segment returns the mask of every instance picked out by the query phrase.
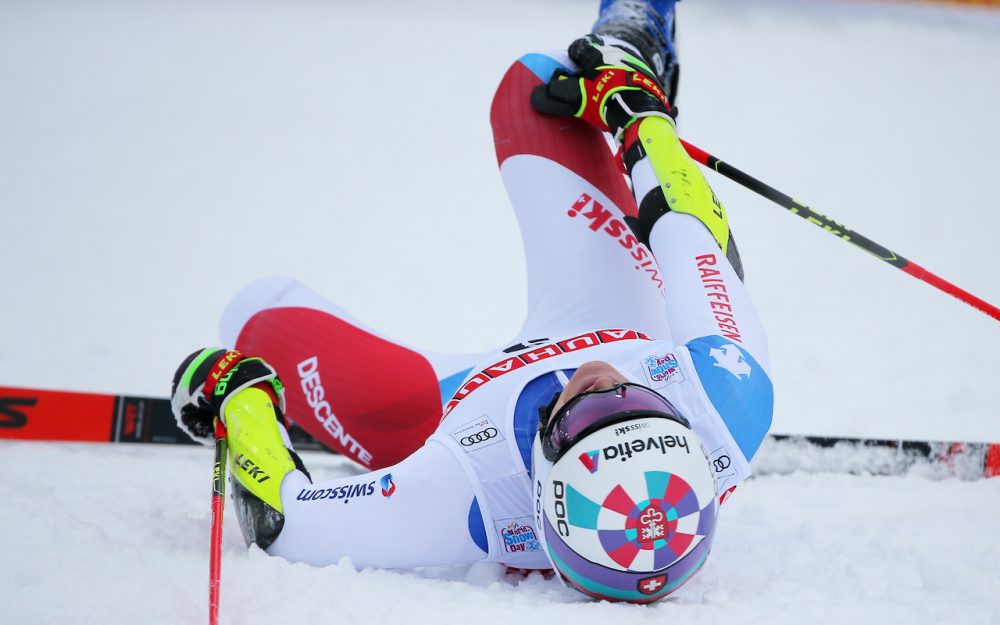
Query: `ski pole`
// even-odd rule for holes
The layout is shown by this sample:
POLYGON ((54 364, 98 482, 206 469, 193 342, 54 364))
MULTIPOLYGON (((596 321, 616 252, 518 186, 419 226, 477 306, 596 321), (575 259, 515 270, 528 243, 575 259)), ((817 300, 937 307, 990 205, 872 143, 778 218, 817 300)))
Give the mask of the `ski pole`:
POLYGON ((209 625, 218 625, 220 578, 221 580, 221 555, 227 452, 227 432, 221 419, 217 418, 215 424, 215 455, 212 490, 212 507, 209 584, 209 625))
POLYGON ((912 276, 929 284, 949 294, 1000 321, 1000 309, 936 275, 913 262, 899 255, 858 233, 817 212, 798 201, 691 144, 681 139, 682 144, 689 155, 695 160, 747 188, 780 205, 799 216, 912 276))

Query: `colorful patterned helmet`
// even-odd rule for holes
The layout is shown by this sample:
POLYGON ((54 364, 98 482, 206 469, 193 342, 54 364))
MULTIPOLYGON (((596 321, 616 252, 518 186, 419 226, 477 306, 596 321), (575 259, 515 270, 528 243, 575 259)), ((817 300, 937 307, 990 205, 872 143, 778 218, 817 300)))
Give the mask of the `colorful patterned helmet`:
POLYGON ((603 600, 645 603, 658 600, 680 587, 703 565, 710 550, 716 522, 717 503, 715 478, 703 446, 686 421, 666 399, 646 387, 628 383, 606 390, 586 392, 570 400, 555 415, 543 415, 533 447, 533 477, 536 521, 547 556, 564 582, 587 595, 603 600))

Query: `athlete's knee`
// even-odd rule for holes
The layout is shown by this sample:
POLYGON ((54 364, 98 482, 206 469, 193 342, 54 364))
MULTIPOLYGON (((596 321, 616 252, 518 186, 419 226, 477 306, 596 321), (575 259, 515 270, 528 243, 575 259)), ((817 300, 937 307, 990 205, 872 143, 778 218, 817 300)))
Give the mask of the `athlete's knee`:
POLYGON ((285 276, 270 276, 253 281, 238 292, 226 306, 220 319, 219 333, 224 343, 231 346, 235 344, 241 330, 252 317, 259 312, 273 305, 282 295, 302 284, 296 280, 285 276))

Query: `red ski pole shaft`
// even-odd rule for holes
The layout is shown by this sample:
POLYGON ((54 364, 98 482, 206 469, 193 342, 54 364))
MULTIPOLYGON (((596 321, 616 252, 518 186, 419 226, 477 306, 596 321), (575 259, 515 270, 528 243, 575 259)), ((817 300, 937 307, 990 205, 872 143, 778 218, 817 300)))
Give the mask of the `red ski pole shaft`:
POLYGON ((995 306, 934 274, 920 266, 839 223, 838 223, 785 194, 695 146, 681 139, 682 144, 689 155, 695 160, 747 188, 780 205, 799 216, 891 265, 918 279, 927 283, 1000 321, 1000 308, 995 306))
POLYGON ((227 452, 227 433, 224 425, 220 419, 216 419, 215 430, 215 455, 212 490, 212 509, 209 584, 209 625, 218 625, 219 597, 221 574, 221 555, 227 452))

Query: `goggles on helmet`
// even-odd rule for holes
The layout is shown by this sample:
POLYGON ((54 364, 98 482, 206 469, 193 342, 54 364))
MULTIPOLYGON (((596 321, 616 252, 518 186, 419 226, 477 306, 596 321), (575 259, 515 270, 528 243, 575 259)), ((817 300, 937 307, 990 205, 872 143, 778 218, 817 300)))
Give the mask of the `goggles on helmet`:
POLYGON ((690 428, 689 421, 678 412, 668 400, 658 393, 644 386, 632 383, 623 383, 609 389, 584 392, 572 398, 554 415, 550 412, 558 399, 558 394, 547 407, 542 408, 539 423, 540 442, 545 458, 554 463, 577 441, 597 430, 612 424, 643 417, 659 417, 674 420, 690 428))

